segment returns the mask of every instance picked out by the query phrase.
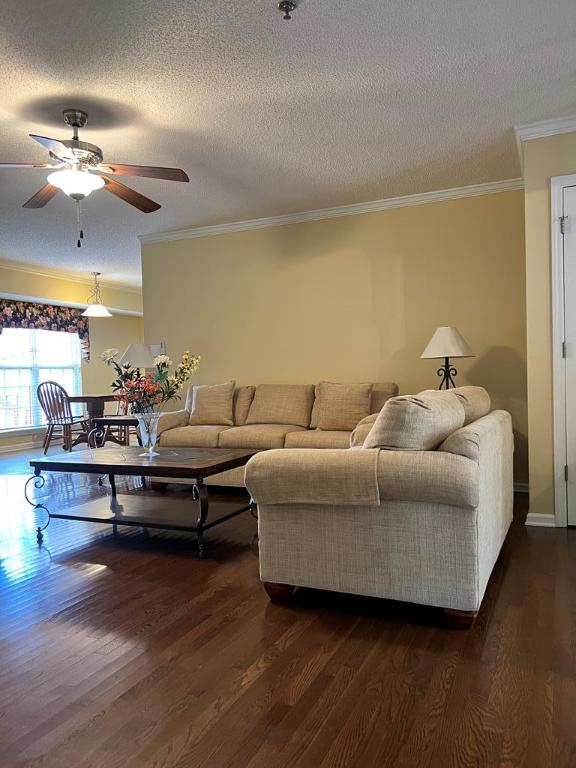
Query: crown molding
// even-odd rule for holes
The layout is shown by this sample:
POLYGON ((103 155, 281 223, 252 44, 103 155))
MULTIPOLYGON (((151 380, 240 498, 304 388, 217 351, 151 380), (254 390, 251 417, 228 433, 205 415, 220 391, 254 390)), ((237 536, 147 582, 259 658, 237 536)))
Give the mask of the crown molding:
MULTIPOLYGON (((89 277, 84 277, 74 272, 70 272, 63 270, 59 270, 33 264, 27 264, 6 260, 0 260, 0 269, 6 269, 42 277, 64 280, 88 286, 93 286, 93 278, 89 277)), ((121 290, 130 293, 141 294, 141 289, 130 285, 99 279, 100 285, 108 288, 121 290)))
POLYGON ((357 215, 450 200, 454 199, 492 194, 523 189, 523 179, 518 178, 499 181, 385 199, 356 204, 352 204, 263 218, 177 230, 138 236, 142 245, 213 236, 244 231, 357 215))
POLYGON ((576 116, 566 116, 568 117, 557 118, 516 126, 515 131, 518 142, 521 142, 565 133, 576 132, 576 116))

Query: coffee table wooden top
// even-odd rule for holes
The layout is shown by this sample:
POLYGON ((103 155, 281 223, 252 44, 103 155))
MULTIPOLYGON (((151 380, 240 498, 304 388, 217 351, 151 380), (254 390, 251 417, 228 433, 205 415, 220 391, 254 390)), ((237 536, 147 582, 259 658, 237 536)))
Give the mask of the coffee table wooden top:
POLYGON ((61 456, 44 457, 30 461, 30 465, 38 471, 57 472, 80 472, 101 474, 183 478, 203 478, 244 465, 258 450, 215 448, 157 448, 159 455, 150 459, 139 455, 144 450, 138 446, 119 448, 99 448, 72 452, 61 456))

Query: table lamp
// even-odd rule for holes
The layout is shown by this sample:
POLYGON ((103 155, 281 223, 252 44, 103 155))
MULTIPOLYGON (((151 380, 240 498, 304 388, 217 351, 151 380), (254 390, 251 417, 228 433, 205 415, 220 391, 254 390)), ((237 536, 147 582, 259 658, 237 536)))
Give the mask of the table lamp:
POLYGON ((457 357, 474 357, 474 354, 465 340, 455 327, 444 326, 437 328, 421 356, 422 359, 444 358, 444 363, 442 367, 438 369, 437 375, 441 377, 441 381, 439 389, 448 389, 456 386, 453 377, 457 375, 457 370, 450 363, 450 358, 457 357))
POLYGON ((150 350, 145 344, 130 344, 122 354, 119 360, 119 365, 130 364, 132 367, 140 369, 153 368, 154 366, 153 358, 150 350))

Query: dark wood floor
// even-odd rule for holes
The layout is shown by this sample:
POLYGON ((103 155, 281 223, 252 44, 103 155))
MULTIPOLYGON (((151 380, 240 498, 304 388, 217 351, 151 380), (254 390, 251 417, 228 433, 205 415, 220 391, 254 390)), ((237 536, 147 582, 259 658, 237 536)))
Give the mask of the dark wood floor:
MULTIPOLYGON (((0 765, 4 768, 321 768, 516 766, 553 767, 576 766, 576 531, 524 528, 522 506, 496 569, 476 625, 470 632, 443 628, 437 610, 303 590, 288 608, 270 605, 259 584, 253 541, 255 521, 246 515, 207 534, 208 560, 195 558, 193 537, 154 533, 148 540, 136 529, 122 529, 116 539, 108 527, 54 520, 47 529, 44 547, 35 546, 34 514, 21 499, 27 464, 22 456, 0 458, 0 765)), ((107 492, 87 476, 76 482, 62 474, 52 488, 60 507, 107 492)), ((127 481, 118 481, 119 491, 130 491, 127 481)))

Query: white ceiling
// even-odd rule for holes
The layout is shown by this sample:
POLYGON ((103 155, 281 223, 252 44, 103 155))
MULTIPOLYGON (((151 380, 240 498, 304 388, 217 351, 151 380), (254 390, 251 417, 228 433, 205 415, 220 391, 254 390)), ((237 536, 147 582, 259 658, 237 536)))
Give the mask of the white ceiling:
POLYGON ((97 0, 2 0, 0 28, 0 161, 44 161, 43 150, 26 136, 31 132, 67 139, 69 130, 59 122, 61 108, 75 106, 89 110, 91 120, 80 138, 101 145, 109 161, 182 167, 190 174, 190 185, 135 178, 127 183, 163 204, 160 212, 144 215, 102 191, 85 201, 86 247, 77 250, 74 204, 61 194, 40 211, 20 207, 44 183, 45 171, 0 170, 0 258, 77 271, 102 270, 105 279, 139 284, 140 267, 138 235, 357 202, 516 177, 520 172, 512 126, 576 112, 576 2, 566 0, 302 0, 291 22, 283 21, 272 0, 97 0))

